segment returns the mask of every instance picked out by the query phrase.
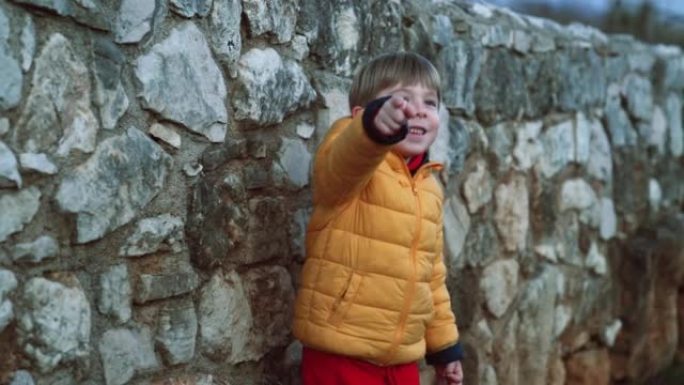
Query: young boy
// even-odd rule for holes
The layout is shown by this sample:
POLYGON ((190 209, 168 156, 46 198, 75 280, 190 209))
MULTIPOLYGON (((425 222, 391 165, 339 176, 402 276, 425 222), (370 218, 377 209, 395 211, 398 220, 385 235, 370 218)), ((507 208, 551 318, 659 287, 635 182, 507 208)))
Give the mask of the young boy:
POLYGON ((461 365, 462 351, 445 281, 446 269, 442 259, 442 191, 432 172, 442 166, 428 161, 427 150, 435 139, 439 128, 440 78, 434 66, 422 56, 411 53, 391 53, 374 58, 355 75, 350 94, 351 116, 335 122, 317 151, 313 174, 313 211, 307 231, 307 258, 303 268, 295 307, 294 334, 303 344, 302 385, 387 384, 419 385, 418 361, 426 355, 427 362, 436 366, 438 376, 450 385, 461 384, 463 375, 461 365))

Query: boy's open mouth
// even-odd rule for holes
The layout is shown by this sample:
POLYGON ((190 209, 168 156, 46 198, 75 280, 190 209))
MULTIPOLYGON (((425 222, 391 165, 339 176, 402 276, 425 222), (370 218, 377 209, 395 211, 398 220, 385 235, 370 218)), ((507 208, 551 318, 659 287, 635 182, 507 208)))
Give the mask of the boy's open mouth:
POLYGON ((412 135, 417 135, 421 136, 425 134, 426 133, 426 129, 421 127, 410 127, 409 129, 409 133, 412 135))

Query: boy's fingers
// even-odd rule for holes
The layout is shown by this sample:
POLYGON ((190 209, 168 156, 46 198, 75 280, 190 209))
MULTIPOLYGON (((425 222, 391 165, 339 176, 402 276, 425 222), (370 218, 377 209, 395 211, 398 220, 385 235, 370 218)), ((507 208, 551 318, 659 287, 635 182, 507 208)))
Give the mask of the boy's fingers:
POLYGON ((392 96, 390 99, 391 106, 397 109, 403 109, 406 104, 407 104, 405 100, 403 98, 396 96, 392 96))

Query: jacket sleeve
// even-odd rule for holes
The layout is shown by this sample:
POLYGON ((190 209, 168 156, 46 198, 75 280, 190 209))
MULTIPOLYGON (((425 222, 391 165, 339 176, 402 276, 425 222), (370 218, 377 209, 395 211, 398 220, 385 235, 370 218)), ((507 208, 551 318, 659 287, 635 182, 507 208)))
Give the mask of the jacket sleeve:
POLYGON ((427 354, 426 358, 428 363, 433 364, 447 363, 453 361, 463 359, 463 350, 459 342, 459 335, 451 305, 450 296, 446 284, 446 277, 447 273, 446 266, 443 260, 443 227, 439 225, 437 244, 438 255, 434 264, 431 285, 432 295, 434 306, 434 315, 426 330, 427 354))
POLYGON ((357 115, 354 119, 344 118, 334 123, 329 133, 317 152, 313 172, 313 197, 315 204, 330 205, 336 205, 359 193, 368 182, 374 172, 391 148, 390 143, 380 143, 370 137, 363 123, 365 112, 357 115))

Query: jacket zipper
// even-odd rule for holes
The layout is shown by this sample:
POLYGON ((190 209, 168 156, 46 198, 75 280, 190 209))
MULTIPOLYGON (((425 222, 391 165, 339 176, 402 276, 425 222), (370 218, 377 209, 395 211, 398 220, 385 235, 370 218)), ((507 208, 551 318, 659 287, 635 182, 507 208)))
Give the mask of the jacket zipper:
POLYGON ((422 234, 422 207, 416 186, 416 178, 427 167, 433 166, 429 163, 420 167, 412 177, 407 167, 404 163, 404 170, 406 175, 410 176, 411 188, 416 204, 417 213, 416 218, 417 223, 415 236, 412 244, 410 258, 411 256, 411 276, 407 282, 407 291, 403 306, 399 324, 385 359, 381 361, 385 364, 389 364, 398 350, 402 337, 405 331, 406 325, 415 293, 416 280, 417 274, 417 264, 416 257, 418 245, 422 234))

